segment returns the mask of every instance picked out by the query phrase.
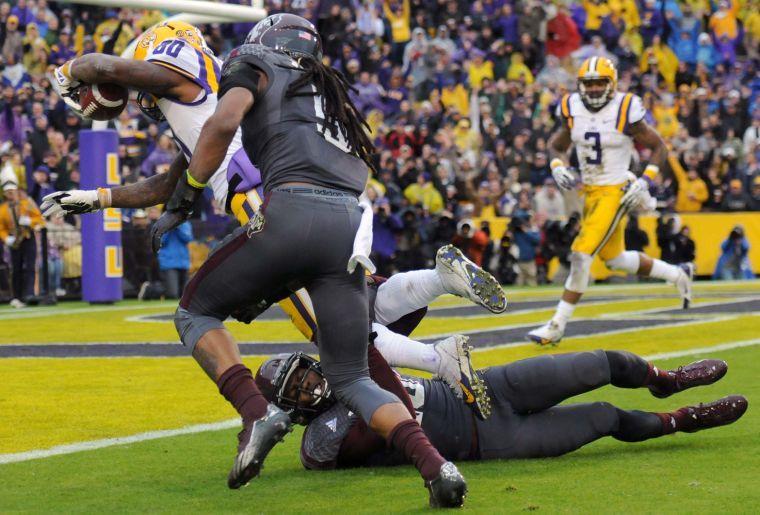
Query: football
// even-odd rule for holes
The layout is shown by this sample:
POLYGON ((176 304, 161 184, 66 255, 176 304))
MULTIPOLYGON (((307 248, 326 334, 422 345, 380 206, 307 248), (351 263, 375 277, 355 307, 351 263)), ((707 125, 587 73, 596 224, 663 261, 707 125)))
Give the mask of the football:
POLYGON ((81 87, 79 91, 79 98, 83 116, 89 119, 103 121, 112 119, 118 116, 123 110, 127 104, 129 93, 128 89, 118 84, 110 83, 103 83, 99 84, 86 84, 81 87))

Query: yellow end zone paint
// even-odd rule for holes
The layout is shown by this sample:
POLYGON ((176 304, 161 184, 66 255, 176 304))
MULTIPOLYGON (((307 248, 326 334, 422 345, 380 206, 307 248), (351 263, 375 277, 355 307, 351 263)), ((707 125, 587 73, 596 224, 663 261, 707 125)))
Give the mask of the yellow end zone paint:
MULTIPOLYGON (((187 425, 230 419, 236 415, 219 394, 215 386, 190 357, 184 358, 62 359, 22 359, 0 360, 0 377, 4 378, 0 406, 0 454, 54 446, 60 444, 130 434, 157 429, 171 429, 187 425)), ((262 358, 244 360, 255 371, 262 358)))

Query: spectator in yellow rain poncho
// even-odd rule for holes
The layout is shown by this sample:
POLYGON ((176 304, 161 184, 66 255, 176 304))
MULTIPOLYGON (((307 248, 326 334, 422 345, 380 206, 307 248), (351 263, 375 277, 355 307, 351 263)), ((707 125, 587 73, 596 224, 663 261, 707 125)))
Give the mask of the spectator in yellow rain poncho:
POLYGON ((678 65, 678 59, 674 53, 661 39, 659 35, 655 35, 652 41, 652 45, 645 49, 641 56, 639 69, 641 73, 650 73, 652 70, 652 64, 656 64, 657 69, 671 91, 675 91, 675 77, 678 65))

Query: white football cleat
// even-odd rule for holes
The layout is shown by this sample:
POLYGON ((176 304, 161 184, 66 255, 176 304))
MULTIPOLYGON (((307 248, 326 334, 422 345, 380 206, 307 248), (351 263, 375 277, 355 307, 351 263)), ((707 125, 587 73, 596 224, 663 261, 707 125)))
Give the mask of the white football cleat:
POLYGON ((679 278, 674 283, 678 290, 683 302, 683 309, 688 309, 692 299, 692 290, 694 271, 694 265, 691 263, 685 263, 678 265, 680 270, 679 278))
POLYGON ((491 401, 486 389, 485 384, 477 373, 472 364, 470 351, 471 347, 467 346, 468 337, 463 335, 453 335, 434 344, 434 349, 439 356, 439 364, 436 375, 449 385, 459 398, 463 398, 465 403, 470 407, 478 418, 484 420, 491 414, 491 401))
POLYGON ((473 302, 482 306, 494 313, 503 313, 507 307, 507 299, 503 289, 496 279, 490 274, 468 259, 459 249, 452 245, 446 245, 438 250, 436 257, 436 265, 435 269, 446 291, 452 294, 469 299, 473 302))
POLYGON ((564 327, 560 327, 554 320, 550 320, 549 322, 527 334, 527 338, 540 345, 557 345, 564 335, 564 327))

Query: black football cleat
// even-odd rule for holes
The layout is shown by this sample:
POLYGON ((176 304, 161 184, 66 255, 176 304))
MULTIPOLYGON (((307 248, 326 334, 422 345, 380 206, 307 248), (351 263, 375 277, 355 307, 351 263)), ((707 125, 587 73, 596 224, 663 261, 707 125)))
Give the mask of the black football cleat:
POLYGON ((441 467, 439 476, 425 484, 430 493, 429 502, 431 507, 436 508, 453 508, 462 506, 467 492, 467 486, 464 478, 452 462, 446 462, 441 467))
POLYGON ((282 441, 285 435, 292 431, 292 423, 288 414, 276 406, 270 404, 264 417, 256 420, 244 427, 238 435, 239 442, 237 455, 232 468, 228 476, 228 486, 232 489, 237 489, 248 484, 253 479, 259 475, 263 462, 271 450, 277 443, 282 441))
POLYGON ((673 394, 693 387, 713 384, 722 378, 727 373, 727 362, 720 360, 709 359, 698 361, 678 368, 677 370, 668 372, 673 379, 668 386, 650 384, 648 387, 653 396, 660 398, 665 398, 673 394))
POLYGON ((681 416, 678 430, 690 433, 730 424, 741 418, 746 411, 748 406, 748 402, 746 398, 740 395, 731 395, 706 404, 700 404, 697 406, 688 406, 677 411, 686 416, 681 416))

